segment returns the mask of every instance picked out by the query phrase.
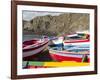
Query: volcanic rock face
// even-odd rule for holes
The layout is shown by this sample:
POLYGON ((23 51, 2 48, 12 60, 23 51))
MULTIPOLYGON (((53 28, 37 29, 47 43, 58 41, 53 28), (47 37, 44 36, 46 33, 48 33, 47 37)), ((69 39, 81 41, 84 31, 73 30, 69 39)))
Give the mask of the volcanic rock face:
POLYGON ((23 29, 25 33, 25 31, 30 32, 32 32, 34 34, 43 35, 54 36, 52 35, 57 36, 64 34, 67 34, 77 32, 75 31, 89 30, 89 14, 75 13, 62 13, 64 14, 60 14, 59 16, 53 16, 49 15, 41 16, 36 17, 30 21, 23 21, 23 29))

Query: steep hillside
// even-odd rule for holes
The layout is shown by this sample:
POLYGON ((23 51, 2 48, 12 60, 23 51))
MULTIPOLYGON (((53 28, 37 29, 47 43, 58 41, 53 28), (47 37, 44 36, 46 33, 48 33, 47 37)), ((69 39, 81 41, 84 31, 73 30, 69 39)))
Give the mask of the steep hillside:
POLYGON ((53 35, 58 36, 64 34, 72 33, 77 31, 88 30, 89 30, 89 14, 72 13, 71 13, 63 13, 65 14, 61 14, 58 16, 53 16, 49 15, 41 16, 36 17, 30 21, 23 21, 23 28, 24 32, 30 32, 34 34, 45 35, 51 36, 53 35))

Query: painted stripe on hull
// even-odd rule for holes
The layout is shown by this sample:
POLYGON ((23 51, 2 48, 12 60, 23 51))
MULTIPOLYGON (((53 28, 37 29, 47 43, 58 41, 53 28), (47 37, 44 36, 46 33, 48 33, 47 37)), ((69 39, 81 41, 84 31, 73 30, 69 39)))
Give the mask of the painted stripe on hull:
MULTIPOLYGON (((26 46, 22 48, 25 49, 34 48, 44 44, 48 42, 48 40, 45 40, 41 41, 39 40, 30 45, 26 45, 26 46)), ((24 44, 24 43, 23 42, 23 44, 24 44)))
POLYGON ((72 40, 64 41, 64 43, 80 43, 89 42, 89 39, 85 40, 72 40))
MULTIPOLYGON (((57 52, 49 51, 51 54, 62 56, 67 57, 73 57, 78 58, 82 58, 84 54, 80 54, 68 53, 57 52)), ((85 54, 88 56, 89 58, 89 54, 85 54)))
POLYGON ((39 45, 33 48, 23 49, 23 52, 25 52, 33 50, 40 48, 45 45, 49 43, 47 42, 46 42, 41 45, 39 45))

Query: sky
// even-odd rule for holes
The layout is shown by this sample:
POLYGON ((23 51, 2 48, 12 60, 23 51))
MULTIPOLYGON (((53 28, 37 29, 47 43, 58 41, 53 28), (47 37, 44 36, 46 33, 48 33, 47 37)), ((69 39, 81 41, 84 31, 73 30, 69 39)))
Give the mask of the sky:
POLYGON ((29 21, 33 19, 38 16, 42 16, 49 15, 56 16, 62 14, 62 13, 49 12, 45 12, 33 11, 23 11, 23 20, 29 21))

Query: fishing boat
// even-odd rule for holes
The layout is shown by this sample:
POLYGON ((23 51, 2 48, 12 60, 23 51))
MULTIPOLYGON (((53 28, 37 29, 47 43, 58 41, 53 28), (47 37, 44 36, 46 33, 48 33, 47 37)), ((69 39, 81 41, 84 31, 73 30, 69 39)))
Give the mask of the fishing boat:
POLYGON ((31 39, 33 40, 24 41, 23 44, 23 58, 25 58, 31 56, 32 56, 43 51, 48 45, 49 40, 47 39, 31 39))
POLYGON ((53 60, 58 61, 71 61, 82 62, 86 62, 84 61, 89 62, 90 58, 89 60, 89 49, 88 48, 84 49, 85 48, 80 48, 78 49, 77 47, 72 49, 73 48, 65 49, 67 50, 62 50, 62 48, 56 47, 51 47, 53 48, 49 48, 49 52, 53 60), (76 50, 75 51, 75 49, 76 49, 76 50))
POLYGON ((86 47, 87 46, 88 48, 90 43, 89 34, 78 33, 76 34, 66 36, 64 42, 63 40, 63 44, 66 48, 66 46, 77 46, 75 45, 80 46, 85 46, 86 47))

